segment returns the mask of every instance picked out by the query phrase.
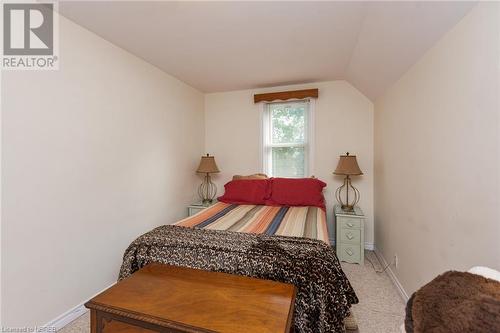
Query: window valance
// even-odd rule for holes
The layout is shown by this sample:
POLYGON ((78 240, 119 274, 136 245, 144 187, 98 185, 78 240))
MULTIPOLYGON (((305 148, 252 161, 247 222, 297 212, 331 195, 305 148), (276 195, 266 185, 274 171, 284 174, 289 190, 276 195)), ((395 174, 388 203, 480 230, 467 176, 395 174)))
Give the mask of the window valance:
POLYGON ((277 100, 281 100, 283 101, 291 99, 318 98, 318 89, 308 89, 304 90, 288 91, 271 93, 255 94, 254 97, 254 103, 265 102, 269 102, 277 100))

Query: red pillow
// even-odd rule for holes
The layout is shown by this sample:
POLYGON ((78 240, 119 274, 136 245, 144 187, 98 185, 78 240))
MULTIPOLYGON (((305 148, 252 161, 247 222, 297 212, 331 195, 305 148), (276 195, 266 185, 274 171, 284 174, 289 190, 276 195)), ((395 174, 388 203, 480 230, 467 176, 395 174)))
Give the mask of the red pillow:
POLYGON ((219 201, 232 204, 245 204, 264 205, 269 197, 269 192, 270 188, 269 183, 269 179, 242 179, 240 180, 233 180, 225 184, 225 191, 224 195, 218 198, 219 201))
POLYGON ((313 206, 325 209, 325 202, 322 190, 327 184, 315 178, 271 178, 271 195, 270 199, 266 201, 267 205, 301 206, 313 206))

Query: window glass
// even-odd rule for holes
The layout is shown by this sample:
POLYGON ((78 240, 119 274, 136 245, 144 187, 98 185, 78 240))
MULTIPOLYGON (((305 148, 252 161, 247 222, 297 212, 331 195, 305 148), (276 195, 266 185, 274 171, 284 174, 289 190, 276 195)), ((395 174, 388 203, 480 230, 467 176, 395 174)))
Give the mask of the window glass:
POLYGON ((304 147, 272 147, 272 176, 277 177, 290 177, 294 178, 301 177, 305 177, 305 160, 304 147))
POLYGON ((287 143, 304 143, 305 135, 305 113, 306 107, 304 103, 292 103, 288 104, 270 104, 272 135, 272 144, 287 143))

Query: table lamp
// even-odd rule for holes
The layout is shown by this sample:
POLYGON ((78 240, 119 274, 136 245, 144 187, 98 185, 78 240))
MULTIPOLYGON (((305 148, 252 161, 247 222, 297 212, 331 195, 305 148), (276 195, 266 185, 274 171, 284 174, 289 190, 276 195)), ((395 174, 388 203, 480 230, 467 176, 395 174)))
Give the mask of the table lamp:
POLYGON ((203 204, 211 204, 216 195, 217 191, 216 185, 211 181, 210 174, 220 172, 216 164, 214 157, 207 154, 206 156, 202 156, 200 163, 196 172, 205 174, 203 181, 198 189, 198 193, 201 199, 203 204))
POLYGON ((350 155, 348 151, 345 155, 341 155, 339 162, 336 169, 332 174, 339 175, 343 175, 345 176, 343 185, 338 188, 335 193, 336 200, 338 201, 344 211, 353 211, 355 205, 359 202, 360 194, 358 190, 351 184, 351 176, 361 175, 363 174, 359 167, 355 155, 350 155), (345 201, 342 200, 342 193, 345 192, 345 201), (351 191, 352 195, 352 200, 350 203, 349 195, 351 191))

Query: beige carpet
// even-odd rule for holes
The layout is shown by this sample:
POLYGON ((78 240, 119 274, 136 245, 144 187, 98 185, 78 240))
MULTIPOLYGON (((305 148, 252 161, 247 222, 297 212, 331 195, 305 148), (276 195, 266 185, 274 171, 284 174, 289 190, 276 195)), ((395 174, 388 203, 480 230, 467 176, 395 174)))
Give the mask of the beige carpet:
MULTIPOLYGON (((384 273, 380 274, 375 273, 369 262, 366 259, 364 265, 342 263, 342 266, 353 286, 360 300, 359 304, 353 306, 353 312, 359 327, 359 333, 401 333, 401 326, 404 321, 404 309, 405 305, 398 292, 388 276, 384 273)), ((89 314, 82 316, 58 332, 65 333, 89 333, 89 314)), ((376 266, 377 270, 381 269, 379 264, 373 252, 367 250, 365 254, 376 266)))
MULTIPOLYGON (((396 288, 386 273, 377 274, 366 259, 364 265, 342 263, 342 267, 353 287, 360 301, 359 303, 353 306, 353 313, 358 324, 360 333, 401 333, 401 326, 404 322, 405 308, 405 304, 396 288)), ((365 257, 367 257, 374 263, 377 270, 382 270, 373 251, 365 251, 365 257)))

